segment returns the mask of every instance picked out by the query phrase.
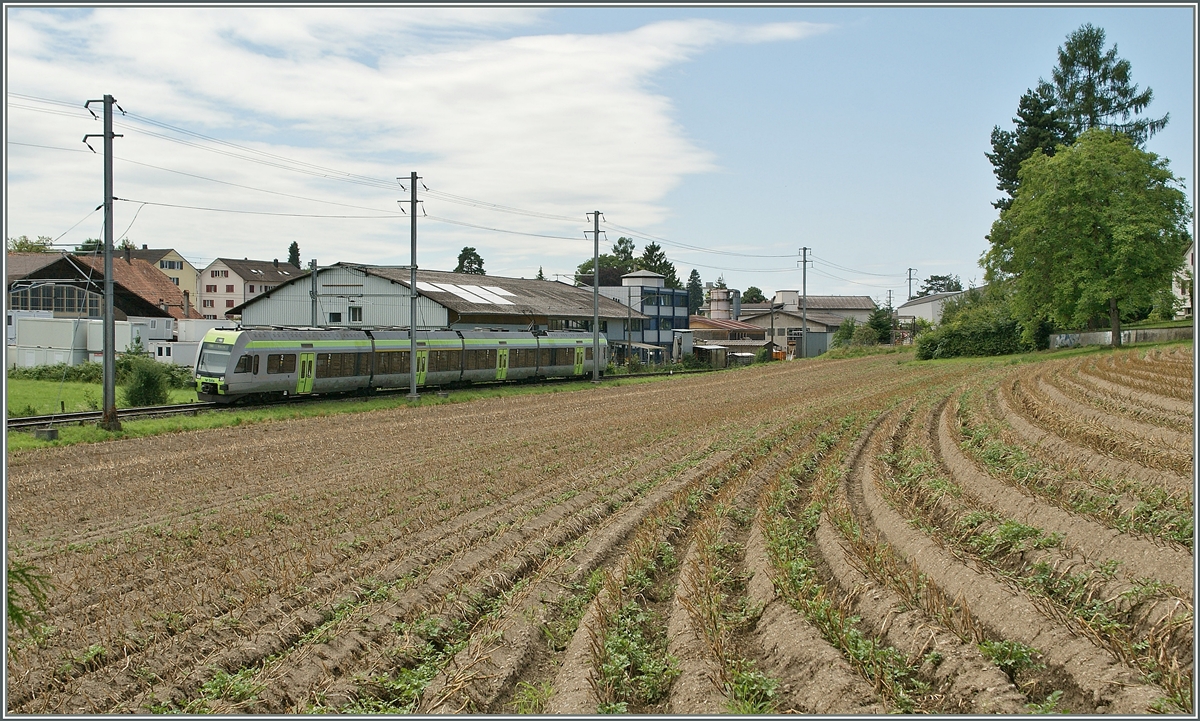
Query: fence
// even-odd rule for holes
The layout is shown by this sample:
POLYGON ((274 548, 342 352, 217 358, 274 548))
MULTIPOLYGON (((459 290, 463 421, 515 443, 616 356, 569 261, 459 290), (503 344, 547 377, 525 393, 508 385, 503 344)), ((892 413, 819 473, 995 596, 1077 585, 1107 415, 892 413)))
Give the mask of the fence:
MULTIPOLYGON (((1189 339, 1193 338, 1193 327, 1176 327, 1178 328, 1134 329, 1121 331, 1121 344, 1153 342, 1163 342, 1189 339)), ((1111 331, 1096 332, 1055 334, 1050 336, 1050 349, 1090 345, 1111 345, 1111 331)))

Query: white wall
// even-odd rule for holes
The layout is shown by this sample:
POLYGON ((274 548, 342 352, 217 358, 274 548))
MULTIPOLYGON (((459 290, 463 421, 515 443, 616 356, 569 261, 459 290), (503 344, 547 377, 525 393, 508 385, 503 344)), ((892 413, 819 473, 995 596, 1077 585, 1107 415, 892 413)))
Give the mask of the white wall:
MULTIPOLYGON (((317 270, 318 325, 338 327, 408 326, 410 321, 409 290, 406 286, 350 268, 332 267, 317 270), (350 322, 349 311, 350 306, 362 307, 362 322, 350 322), (341 321, 330 321, 330 313, 341 314, 341 321)), ((305 278, 276 289, 268 296, 257 301, 243 309, 242 322, 244 326, 259 325, 310 326, 312 322, 311 278, 305 278)), ((448 326, 449 318, 446 308, 424 296, 417 296, 417 327, 438 328, 448 326)))

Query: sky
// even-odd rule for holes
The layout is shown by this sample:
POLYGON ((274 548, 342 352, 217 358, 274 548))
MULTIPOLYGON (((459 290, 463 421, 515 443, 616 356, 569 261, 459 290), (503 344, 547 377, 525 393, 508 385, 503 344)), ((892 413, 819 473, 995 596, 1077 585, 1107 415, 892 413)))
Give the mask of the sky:
POLYGON ((1168 159, 1195 207, 1196 18, 1194 6, 942 7, 516 7, 504 8, 58 7, 5 7, 5 236, 49 236, 66 249, 103 233, 103 141, 82 137, 103 132, 83 103, 110 93, 125 112, 115 114, 113 219, 117 241, 177 250, 201 270, 217 257, 283 260, 295 240, 305 261, 404 265, 410 262, 409 174, 418 172, 417 264, 422 268, 452 270, 463 247, 475 247, 489 275, 570 279, 579 263, 593 256, 591 211, 601 211, 601 253, 621 236, 661 245, 684 282, 693 268, 706 283, 723 278, 731 288, 864 295, 899 305, 931 275, 957 275, 966 286, 984 282, 979 263, 1000 195, 987 157, 993 126, 1011 129, 1019 97, 1049 75, 1067 35, 1087 22, 1102 28, 1132 69, 1132 82, 1155 93, 1145 116, 1171 115, 1167 128, 1147 142, 1146 149, 1168 159), (801 247, 812 261, 804 275, 801 247))

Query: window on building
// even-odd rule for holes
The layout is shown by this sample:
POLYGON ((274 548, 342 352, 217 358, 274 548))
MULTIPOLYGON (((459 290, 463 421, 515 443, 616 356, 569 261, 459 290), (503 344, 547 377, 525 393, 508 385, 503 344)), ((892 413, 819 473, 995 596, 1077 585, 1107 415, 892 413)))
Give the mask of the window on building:
POLYGON ((668 331, 673 329, 673 324, 671 318, 662 318, 658 320, 659 329, 664 331, 668 331))
POLYGON ((208 292, 213 293, 217 292, 217 287, 214 283, 213 285, 206 285, 205 288, 205 292, 208 292))
POLYGON ((209 308, 215 307, 215 301, 211 299, 203 299, 202 302, 202 307, 209 308))
POLYGON ((233 293, 235 292, 234 287, 234 285, 228 285, 228 283, 225 287, 225 292, 228 293, 233 293))
POLYGON ((177 277, 170 277, 170 279, 177 287, 179 284, 179 278, 177 277))
POLYGON ((675 296, 675 307, 688 307, 688 296, 685 292, 684 294, 679 294, 675 296))
POLYGON ((640 332, 642 329, 642 319, 632 319, 630 322, 630 328, 631 332, 640 332))
POLYGON ((358 306, 350 306, 348 310, 349 312, 349 322, 362 322, 362 307, 358 306))
POLYGON ((171 356, 171 346, 166 346, 166 356, 169 357, 171 356))
POLYGON ((261 287, 261 292, 267 292, 273 289, 276 286, 270 285, 264 285, 262 286, 261 287))
POLYGON ((231 308, 235 306, 235 300, 233 299, 227 299, 226 302, 226 307, 231 308))
POLYGON ((226 270, 211 270, 210 273, 210 277, 214 278, 223 277, 228 277, 230 271, 226 270))
POLYGON ((607 320, 601 320, 600 323, 600 333, 608 333, 608 324, 607 320))
POLYGON ((164 356, 163 355, 163 347, 159 346, 157 349, 157 355, 160 357, 164 356))
POLYGON ((248 292, 250 293, 254 293, 255 291, 255 286, 251 283, 248 287, 248 292))
POLYGON ((328 315, 328 323, 342 323, 342 314, 339 312, 330 312, 328 315))
POLYGON ((205 314, 203 317, 206 319, 217 319, 217 316, 213 314, 205 314))

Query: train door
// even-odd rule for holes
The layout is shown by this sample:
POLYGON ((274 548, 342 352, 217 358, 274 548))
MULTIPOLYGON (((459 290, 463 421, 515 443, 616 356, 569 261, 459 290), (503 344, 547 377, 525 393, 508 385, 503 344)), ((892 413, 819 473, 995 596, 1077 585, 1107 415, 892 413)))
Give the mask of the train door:
POLYGON ((584 372, 584 367, 585 349, 581 343, 575 346, 574 375, 582 375, 584 372))
POLYGON ((416 371, 417 375, 416 380, 417 385, 424 385, 426 381, 428 362, 428 350, 424 348, 418 348, 417 352, 416 367, 416 371))
POLYGON ((312 392, 315 363, 315 353, 311 352, 306 352, 299 355, 298 378, 296 392, 298 394, 307 394, 312 392))
POLYGON ((498 351, 496 380, 506 380, 507 376, 509 357, 509 350, 507 346, 501 345, 498 351))

